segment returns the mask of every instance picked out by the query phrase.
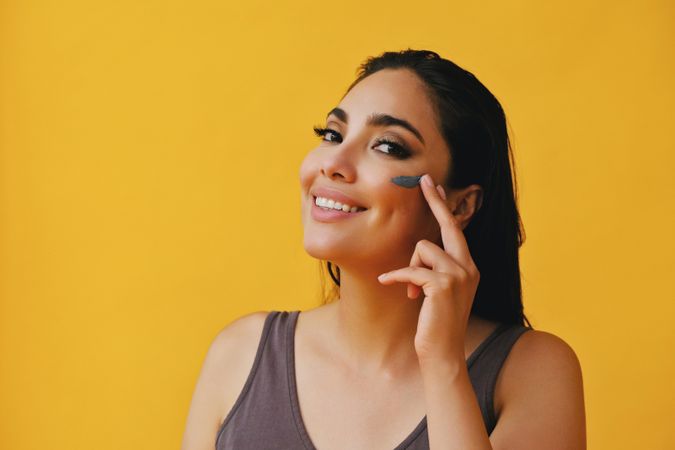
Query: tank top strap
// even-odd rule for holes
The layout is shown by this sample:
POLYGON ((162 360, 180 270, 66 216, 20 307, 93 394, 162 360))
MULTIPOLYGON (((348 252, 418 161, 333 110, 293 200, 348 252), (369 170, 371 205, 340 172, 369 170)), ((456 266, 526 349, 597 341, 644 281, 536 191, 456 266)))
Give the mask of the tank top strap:
POLYGON ((216 440, 216 450, 303 448, 303 445, 293 415, 290 398, 287 362, 290 319, 295 312, 283 311, 270 311, 265 320, 254 361, 246 381, 235 403, 220 427, 216 440))
POLYGON ((500 324, 493 334, 481 344, 469 361, 469 374, 489 436, 496 425, 497 420, 494 408, 494 394, 497 379, 501 369, 513 346, 521 335, 532 328, 517 324, 500 324))
MULTIPOLYGON (((293 343, 295 322, 300 311, 270 311, 265 320, 253 364, 246 381, 235 403, 220 427, 216 439, 216 450, 281 449, 295 448, 313 450, 300 419, 294 390, 293 343)), ((531 328, 520 325, 500 324, 491 335, 482 342, 467 361, 469 374, 489 436, 496 425, 493 401, 495 387, 498 374, 512 347, 520 336, 531 328)), ((404 441, 406 450, 428 449, 428 440, 425 417, 409 440, 404 441)))

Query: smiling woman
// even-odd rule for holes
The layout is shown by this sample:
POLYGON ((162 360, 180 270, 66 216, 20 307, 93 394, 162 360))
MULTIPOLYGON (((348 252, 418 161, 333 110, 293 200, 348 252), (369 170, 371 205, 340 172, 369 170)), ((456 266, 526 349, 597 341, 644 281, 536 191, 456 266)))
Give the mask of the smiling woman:
POLYGON ((577 357, 567 343, 550 333, 533 329, 523 312, 518 251, 523 242, 512 156, 503 108, 477 77, 434 52, 410 49, 369 58, 337 106, 329 111, 325 124, 313 127, 321 142, 306 155, 300 170, 305 251, 328 267, 336 294, 319 307, 306 311, 260 311, 241 317, 223 329, 212 342, 192 399, 182 450, 217 449, 439 449, 450 448, 501 449, 584 449, 586 440, 582 375, 577 357))

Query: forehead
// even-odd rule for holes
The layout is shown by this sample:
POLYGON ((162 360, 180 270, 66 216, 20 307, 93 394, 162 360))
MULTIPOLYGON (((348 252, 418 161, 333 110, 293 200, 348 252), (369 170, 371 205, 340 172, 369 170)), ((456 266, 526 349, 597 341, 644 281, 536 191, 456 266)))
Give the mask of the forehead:
POLYGON ((350 117, 357 116, 364 119, 368 114, 375 113, 389 114, 409 121, 426 136, 434 130, 436 120, 434 111, 423 82, 412 71, 405 69, 383 69, 367 77, 354 86, 344 97, 340 103, 341 107, 350 113, 350 117))
POLYGON ((365 123, 369 115, 373 113, 387 114, 407 121, 415 127, 422 134, 425 144, 425 153, 432 158, 437 158, 445 164, 449 158, 449 149, 441 134, 436 113, 427 92, 427 88, 419 77, 409 69, 383 69, 367 77, 355 85, 343 98, 339 106, 349 114, 350 124, 359 123, 365 123))

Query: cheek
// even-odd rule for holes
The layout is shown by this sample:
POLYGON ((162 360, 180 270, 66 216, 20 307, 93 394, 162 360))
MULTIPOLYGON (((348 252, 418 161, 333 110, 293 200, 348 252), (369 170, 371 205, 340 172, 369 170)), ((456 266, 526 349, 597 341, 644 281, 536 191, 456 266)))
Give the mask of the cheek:
POLYGON ((301 185, 305 190, 309 189, 309 188, 319 172, 319 162, 317 156, 316 149, 308 154, 303 160, 300 166, 299 171, 299 180, 301 185))
POLYGON ((379 225, 393 229, 407 235, 412 233, 424 223, 426 219, 425 202, 423 195, 418 188, 409 189, 398 186, 387 180, 388 185, 380 185, 380 194, 375 202, 379 207, 378 219, 380 223, 379 225))

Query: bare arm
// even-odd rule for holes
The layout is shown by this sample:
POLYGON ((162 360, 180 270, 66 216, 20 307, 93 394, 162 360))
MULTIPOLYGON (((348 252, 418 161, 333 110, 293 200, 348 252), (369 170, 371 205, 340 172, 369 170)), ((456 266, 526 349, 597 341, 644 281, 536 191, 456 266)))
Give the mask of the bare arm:
POLYGON ((584 402, 581 368, 574 351, 561 339, 549 333, 533 330, 525 333, 515 344, 502 369, 504 399, 496 427, 488 438, 477 401, 471 385, 466 366, 457 361, 427 367, 423 371, 430 443, 431 450, 461 449, 502 450, 586 450, 586 438, 584 402))
POLYGON ((193 393, 182 442, 181 450, 213 450, 221 423, 236 399, 251 368, 267 312, 255 312, 239 318, 221 330, 212 341, 205 358, 193 393))
POLYGON ((465 361, 460 356, 443 362, 439 361, 422 368, 422 375, 424 382, 424 387, 430 450, 492 450, 482 417, 479 405, 471 383, 465 361))
POLYGON ((515 344, 503 368, 503 406, 496 426, 490 437, 494 450, 520 449, 525 450, 586 450, 586 424, 582 372, 578 358, 572 348, 565 341, 552 334, 535 330, 526 332, 515 344))

